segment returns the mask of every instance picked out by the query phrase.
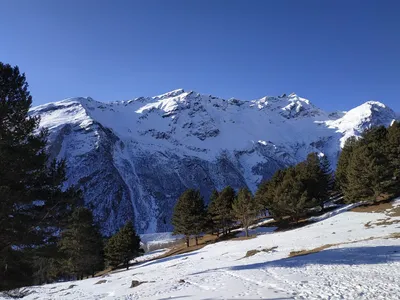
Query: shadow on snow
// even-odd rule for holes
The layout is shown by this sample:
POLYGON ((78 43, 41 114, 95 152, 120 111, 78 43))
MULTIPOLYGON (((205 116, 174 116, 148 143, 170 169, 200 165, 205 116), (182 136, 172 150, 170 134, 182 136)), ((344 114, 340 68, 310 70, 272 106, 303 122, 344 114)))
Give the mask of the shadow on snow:
POLYGON ((206 271, 193 273, 191 275, 226 270, 238 271, 242 270, 265 269, 269 267, 275 267, 292 268, 301 267, 314 264, 327 265, 351 265, 374 264, 381 264, 400 261, 400 246, 377 246, 375 247, 356 247, 324 250, 320 252, 301 256, 284 258, 278 260, 251 264, 244 264, 226 268, 210 269, 206 271))
POLYGON ((274 261, 245 265, 240 265, 229 268, 232 270, 240 270, 255 269, 273 267, 286 267, 290 268, 295 267, 300 267, 311 264, 332 265, 350 265, 373 264, 379 264, 400 261, 400 246, 378 246, 374 247, 357 247, 333 249, 329 249, 316 253, 301 256, 285 258, 274 261))

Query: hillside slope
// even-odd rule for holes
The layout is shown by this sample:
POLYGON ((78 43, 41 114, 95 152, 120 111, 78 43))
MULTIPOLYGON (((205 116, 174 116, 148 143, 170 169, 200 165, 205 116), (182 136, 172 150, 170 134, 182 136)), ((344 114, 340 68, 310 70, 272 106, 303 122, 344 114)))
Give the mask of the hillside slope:
POLYGON ((119 271, 101 278, 93 278, 80 281, 51 284, 27 289, 31 294, 23 299, 173 299, 177 298, 198 299, 261 299, 400 299, 400 240, 398 224, 400 220, 400 200, 396 201, 391 209, 386 209, 378 213, 362 212, 345 212, 319 222, 297 229, 289 231, 263 234, 249 240, 219 242, 193 252, 142 263, 134 266, 128 271, 119 271), (288 257, 294 251, 309 250, 319 248, 320 252, 301 256, 288 257), (144 283, 139 286, 130 288, 133 279, 144 283), (254 256, 245 257, 249 250, 260 250, 254 256))
POLYGON ((316 107, 308 100, 293 94, 276 97, 264 97, 254 101, 227 100, 190 91, 176 90, 159 96, 109 103, 98 102, 90 98, 74 98, 34 107, 30 113, 41 117, 41 125, 50 129, 50 153, 54 157, 67 159, 68 185, 75 184, 84 191, 85 202, 93 207, 95 216, 102 224, 104 233, 112 233, 129 219, 134 219, 136 228, 142 233, 158 232, 171 230, 170 219, 175 201, 186 188, 198 188, 207 200, 213 188, 220 189, 229 184, 237 189, 247 185, 253 192, 261 181, 269 177, 278 169, 304 160, 308 153, 315 151, 324 153, 335 165, 340 148, 348 137, 359 134, 365 129, 373 125, 388 125, 397 115, 382 103, 370 101, 347 112, 327 113, 316 107))

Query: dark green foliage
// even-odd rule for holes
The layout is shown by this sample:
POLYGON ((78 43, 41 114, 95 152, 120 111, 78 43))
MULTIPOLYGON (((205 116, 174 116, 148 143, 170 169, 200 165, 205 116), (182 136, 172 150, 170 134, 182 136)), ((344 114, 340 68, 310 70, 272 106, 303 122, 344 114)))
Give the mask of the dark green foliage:
POLYGON ((347 178, 347 169, 349 165, 351 158, 352 153, 354 148, 355 148, 357 143, 357 139, 354 137, 350 137, 346 142, 341 152, 339 157, 335 174, 335 190, 340 191, 341 191, 346 188, 346 187, 348 183, 347 178))
POLYGON ((308 210, 318 205, 322 206, 328 196, 328 192, 332 185, 332 175, 329 164, 327 159, 320 159, 316 153, 311 153, 304 162, 302 162, 293 167, 277 171, 270 180, 261 184, 256 194, 256 202, 261 210, 267 209, 271 216, 278 221, 285 217, 290 217, 293 221, 297 221, 301 217, 305 216, 308 210))
POLYGON ((34 274, 33 275, 33 284, 37 285, 40 284, 49 283, 61 278, 70 278, 69 270, 66 267, 65 258, 63 254, 60 250, 57 244, 51 243, 52 244, 47 244, 35 249, 29 250, 32 252, 28 255, 32 258, 34 274))
POLYGON ((122 264, 127 270, 129 267, 129 261, 141 255, 143 251, 140 247, 140 237, 137 235, 132 222, 128 222, 128 223, 109 239, 106 245, 105 250, 105 256, 109 265, 114 268, 115 268, 122 264))
POLYGON ((260 184, 255 196, 256 201, 260 210, 263 211, 268 211, 269 215, 273 217, 274 219, 279 220, 281 219, 280 206, 274 201, 277 189, 280 185, 285 175, 286 170, 277 170, 271 178, 271 179, 260 184))
POLYGON ((322 175, 324 176, 324 182, 326 183, 326 187, 328 194, 329 194, 333 193, 334 189, 335 181, 334 172, 332 169, 331 165, 327 156, 325 155, 320 158, 320 162, 322 171, 322 175))
POLYGON ((235 219, 232 208, 233 203, 236 197, 236 194, 233 188, 229 186, 227 186, 219 193, 218 197, 214 200, 212 205, 209 211, 211 213, 215 226, 219 232, 221 229, 223 234, 226 234, 231 227, 234 219, 235 219))
POLYGON ((394 122, 388 129, 383 126, 373 128, 366 130, 358 140, 350 139, 345 145, 342 153, 339 158, 336 177, 339 183, 338 185, 343 193, 346 202, 368 201, 373 202, 382 198, 391 197, 398 194, 400 191, 398 174, 400 169, 399 167, 400 127, 398 122, 394 122))
POLYGON ((219 236, 219 229, 218 229, 216 221, 215 222, 217 215, 216 217, 215 207, 217 199, 218 199, 219 193, 217 190, 213 190, 211 195, 207 209, 206 220, 206 229, 210 231, 213 234, 215 231, 219 236))
POLYGON ((281 218, 285 216, 289 216, 293 221, 297 221, 301 217, 305 216, 307 208, 311 207, 316 204, 315 202, 309 203, 311 199, 310 198, 307 192, 307 187, 300 178, 301 176, 301 170, 299 173, 299 168, 291 167, 286 170, 282 181, 276 189, 275 194, 273 201, 273 206, 276 214, 281 218))
POLYGON ((0 290, 29 284, 33 281, 32 273, 34 269, 28 256, 32 253, 29 249, 37 248, 46 243, 52 243, 57 239, 56 234, 63 225, 74 203, 80 197, 72 189, 62 192, 62 185, 65 180, 65 162, 50 161, 45 151, 47 132, 39 129, 39 119, 35 117, 28 117, 28 111, 32 102, 25 76, 19 72, 18 67, 12 67, 6 64, 0 63, 0 201, 0 290))
POLYGON ((332 183, 330 165, 328 159, 324 156, 320 159, 316 153, 310 153, 307 157, 306 161, 297 165, 296 169, 299 174, 299 178, 302 183, 305 187, 307 191, 307 201, 315 203, 319 205, 323 208, 323 203, 327 200, 328 196, 328 192, 330 191, 332 183))
POLYGON ((102 270, 104 266, 103 243, 99 228, 94 222, 92 213, 89 209, 82 207, 78 207, 73 212, 67 227, 62 233, 62 237, 60 243, 60 249, 65 255, 68 273, 73 274, 79 279, 86 275, 94 275, 95 271, 102 270))
POLYGON ((181 234, 186 236, 186 243, 189 247, 189 239, 192 234, 196 237, 196 244, 197 242, 197 238, 205 229, 207 220, 206 217, 206 212, 203 198, 201 195, 199 190, 188 189, 180 196, 175 206, 174 211, 172 218, 172 223, 174 227, 174 234, 181 234))
POLYGON ((400 122, 393 122, 393 124, 388 128, 387 139, 387 151, 388 159, 391 164, 393 170, 393 174, 394 180, 395 180, 397 185, 400 185, 400 122))
POLYGON ((240 221, 245 231, 246 237, 249 237, 248 230, 249 226, 256 216, 257 214, 257 206, 255 201, 250 191, 246 187, 239 190, 236 200, 235 198, 232 208, 233 207, 234 216, 240 221))

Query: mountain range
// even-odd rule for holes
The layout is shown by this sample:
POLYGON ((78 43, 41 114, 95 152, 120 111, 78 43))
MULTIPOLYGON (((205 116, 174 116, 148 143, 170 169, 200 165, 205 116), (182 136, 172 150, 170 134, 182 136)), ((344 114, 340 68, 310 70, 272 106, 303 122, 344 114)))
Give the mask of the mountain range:
POLYGON ((191 91, 179 89, 154 97, 142 97, 131 100, 105 103, 86 97, 71 98, 31 108, 30 114, 41 118, 41 126, 48 128, 50 134, 48 150, 52 158, 66 159, 68 180, 66 186, 75 185, 83 191, 85 203, 92 208, 96 219, 101 223, 103 234, 111 234, 129 219, 133 219, 138 232, 143 233, 170 231, 172 227, 170 221, 174 205, 180 194, 187 188, 198 188, 207 202, 212 189, 221 189, 228 185, 236 189, 247 186, 254 192, 261 181, 269 178, 276 170, 299 162, 305 159, 308 153, 315 152, 326 155, 334 168, 341 148, 349 137, 358 136, 366 129, 376 125, 388 126, 397 117, 393 110, 378 101, 369 101, 348 111, 326 112, 313 105, 310 101, 295 94, 276 96, 267 96, 257 100, 247 101, 235 99, 224 99, 191 91))

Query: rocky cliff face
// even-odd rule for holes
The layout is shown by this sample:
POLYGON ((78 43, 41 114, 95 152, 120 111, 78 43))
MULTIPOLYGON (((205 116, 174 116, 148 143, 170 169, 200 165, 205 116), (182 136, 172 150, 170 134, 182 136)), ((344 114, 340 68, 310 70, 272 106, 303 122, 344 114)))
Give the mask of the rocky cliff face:
POLYGON ((368 102, 347 112, 325 113, 307 100, 294 94, 263 98, 252 101, 229 100, 182 90, 176 90, 159 96, 109 103, 98 102, 90 98, 73 98, 32 108, 31 115, 41 115, 41 125, 50 129, 49 150, 52 156, 67 159, 68 185, 75 184, 83 190, 86 204, 93 206, 95 216, 101 222, 104 233, 112 233, 129 219, 133 219, 139 232, 144 233, 171 230, 170 219, 175 201, 187 187, 199 188, 207 201, 212 188, 221 189, 227 185, 237 188, 248 186, 253 192, 262 180, 268 178, 278 169, 302 161, 311 151, 324 153, 335 165, 340 150, 346 139, 361 132, 372 125, 389 125, 396 116, 392 110, 379 102, 368 102))

